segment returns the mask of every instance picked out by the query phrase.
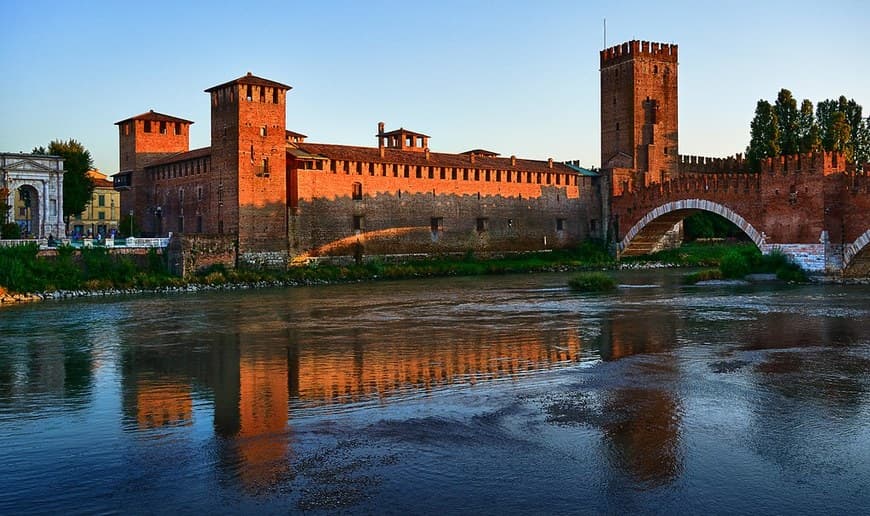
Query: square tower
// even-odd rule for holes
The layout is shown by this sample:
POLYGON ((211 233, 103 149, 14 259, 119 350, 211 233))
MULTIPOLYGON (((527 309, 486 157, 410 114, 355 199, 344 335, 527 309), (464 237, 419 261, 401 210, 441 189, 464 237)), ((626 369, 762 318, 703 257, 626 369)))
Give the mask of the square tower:
POLYGON ((601 104, 601 168, 614 170, 614 194, 618 195, 619 185, 627 181, 644 185, 663 181, 675 176, 678 170, 677 45, 634 40, 600 51, 601 104))
POLYGON ((286 94, 290 86, 249 74, 206 90, 211 96, 211 153, 212 175, 218 182, 220 213, 219 229, 231 233, 238 233, 240 259, 247 254, 270 253, 286 253, 287 231, 286 116, 286 94))

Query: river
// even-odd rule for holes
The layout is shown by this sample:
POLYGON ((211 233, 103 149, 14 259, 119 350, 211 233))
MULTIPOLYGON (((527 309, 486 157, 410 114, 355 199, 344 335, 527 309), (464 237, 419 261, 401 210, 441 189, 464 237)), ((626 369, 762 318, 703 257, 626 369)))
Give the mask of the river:
POLYGON ((0 514, 188 513, 541 514, 614 513, 862 513, 870 506, 870 290, 869 286, 755 284, 681 285, 682 270, 619 272, 620 289, 609 295, 578 294, 565 288, 569 274, 541 274, 434 279, 296 288, 84 299, 17 306, 0 310, 0 514))

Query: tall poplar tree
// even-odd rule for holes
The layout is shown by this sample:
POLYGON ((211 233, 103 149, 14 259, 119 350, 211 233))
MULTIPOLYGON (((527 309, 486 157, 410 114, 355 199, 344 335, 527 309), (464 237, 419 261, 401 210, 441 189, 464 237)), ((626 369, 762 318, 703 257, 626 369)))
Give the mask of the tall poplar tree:
POLYGON ((746 151, 746 156, 753 171, 757 171, 761 160, 768 157, 780 155, 779 139, 779 124, 777 115, 773 107, 768 101, 761 99, 757 104, 754 117, 751 123, 751 136, 749 145, 746 151))
POLYGON ((809 152, 813 152, 821 150, 821 134, 818 125, 815 120, 813 103, 808 99, 804 99, 801 105, 799 117, 799 152, 804 153, 809 152))
POLYGON ((774 107, 777 118, 779 131, 779 144, 781 154, 786 155, 795 154, 799 152, 800 143, 800 115, 797 108, 797 103, 790 90, 783 88, 778 94, 774 107))

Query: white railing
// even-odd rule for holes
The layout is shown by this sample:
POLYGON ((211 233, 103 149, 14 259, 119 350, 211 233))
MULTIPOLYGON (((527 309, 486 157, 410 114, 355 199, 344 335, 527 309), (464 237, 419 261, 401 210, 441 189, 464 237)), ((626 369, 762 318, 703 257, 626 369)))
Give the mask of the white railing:
MULTIPOLYGON (((99 242, 95 239, 84 239, 76 241, 72 241, 69 239, 56 239, 54 247, 62 245, 72 245, 75 247, 87 247, 104 246, 108 248, 164 248, 168 247, 170 238, 142 238, 130 237, 124 240, 118 239, 106 238, 99 242)), ((10 247, 37 243, 40 249, 45 249, 49 248, 47 238, 39 239, 0 239, 0 247, 10 247)))

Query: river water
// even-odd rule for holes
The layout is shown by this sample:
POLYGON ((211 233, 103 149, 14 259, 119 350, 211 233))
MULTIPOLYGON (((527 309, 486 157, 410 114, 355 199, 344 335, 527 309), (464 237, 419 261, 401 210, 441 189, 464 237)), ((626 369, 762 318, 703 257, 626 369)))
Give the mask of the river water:
POLYGON ((565 288, 569 275, 545 274, 387 282, 286 289, 122 297, 43 303, 0 310, 0 514, 53 513, 376 513, 380 514, 773 513, 863 513, 870 507, 870 286, 776 284, 681 286, 679 271, 620 272, 618 292, 604 295, 577 294, 565 288))

